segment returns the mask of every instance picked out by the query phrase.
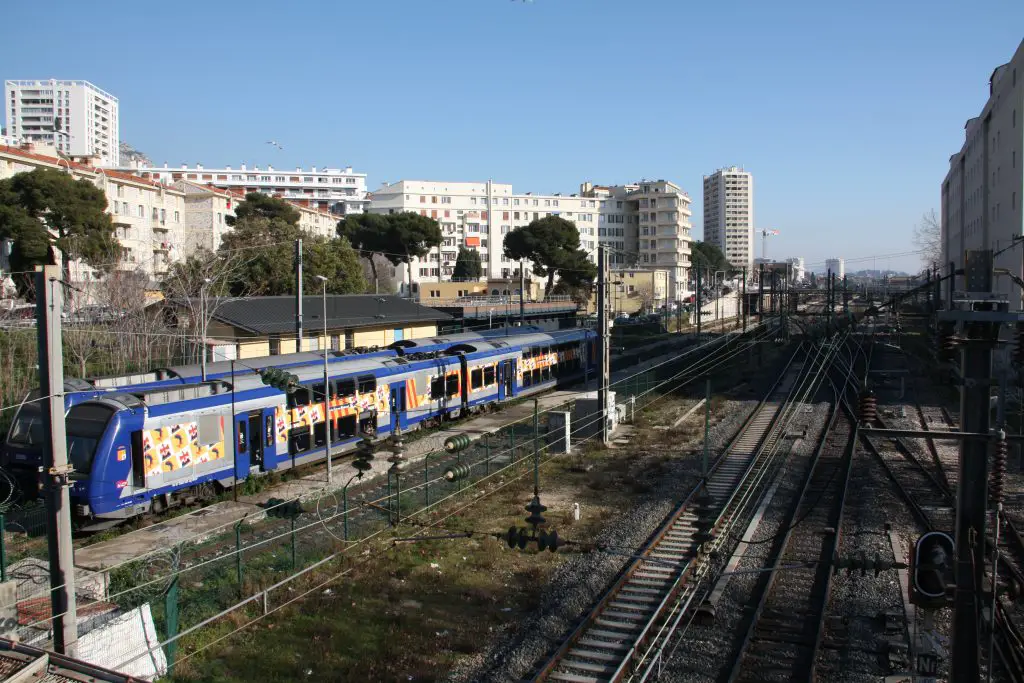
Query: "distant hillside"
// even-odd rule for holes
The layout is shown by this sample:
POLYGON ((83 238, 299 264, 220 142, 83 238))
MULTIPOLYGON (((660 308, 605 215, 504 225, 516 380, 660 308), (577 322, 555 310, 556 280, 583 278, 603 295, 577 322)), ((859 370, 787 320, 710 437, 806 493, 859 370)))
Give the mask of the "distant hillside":
POLYGON ((146 154, 133 148, 132 146, 122 140, 119 144, 120 165, 124 166, 128 166, 140 163, 145 166, 153 166, 152 162, 146 154))

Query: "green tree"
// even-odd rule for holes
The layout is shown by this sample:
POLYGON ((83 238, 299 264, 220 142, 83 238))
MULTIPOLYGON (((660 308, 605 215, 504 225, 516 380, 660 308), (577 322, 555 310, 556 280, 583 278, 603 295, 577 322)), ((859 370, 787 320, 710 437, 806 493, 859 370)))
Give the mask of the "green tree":
POLYGON ((483 273, 483 269, 479 252, 474 249, 470 249, 460 246, 456 262, 453 271, 452 278, 455 280, 472 280, 479 279, 483 273))
MULTIPOLYGON (((551 293, 555 280, 555 276, 562 270, 570 271, 579 268, 585 268, 579 255, 580 247, 579 233, 574 223, 557 216, 550 216, 532 221, 529 225, 517 228, 506 234, 504 242, 504 255, 511 260, 525 259, 532 262, 533 272, 538 276, 547 278, 545 294, 551 293)), ((583 260, 587 257, 583 252, 583 260)))
POLYGON ((691 261, 694 268, 704 268, 714 272, 720 270, 730 272, 734 270, 726 257, 720 248, 716 245, 711 243, 699 241, 695 241, 691 243, 691 261))
POLYGON ((297 227, 300 219, 300 213, 293 205, 279 198, 255 192, 246 194, 245 200, 239 203, 234 211, 234 216, 226 216, 225 221, 230 226, 234 226, 237 222, 252 218, 263 218, 269 220, 279 220, 297 227))
POLYGON ((234 229, 224 235, 219 251, 223 259, 236 254, 244 255, 232 269, 227 288, 230 296, 273 295, 294 294, 296 289, 294 262, 294 241, 303 238, 303 261, 304 289, 311 292, 319 290, 320 285, 315 276, 322 275, 328 278, 328 292, 338 294, 364 292, 366 285, 358 255, 346 239, 342 237, 329 238, 310 234, 281 219, 250 215, 235 222, 234 229))
POLYGON ((403 212, 394 214, 366 214, 349 216, 339 222, 337 229, 339 235, 345 237, 365 256, 369 257, 374 278, 377 278, 377 270, 372 258, 372 254, 380 254, 395 266, 401 263, 410 263, 412 259, 426 256, 432 248, 440 247, 442 239, 441 231, 437 221, 413 212, 403 212))
POLYGON ((373 279, 377 280, 379 276, 374 255, 382 255, 390 250, 390 246, 388 242, 391 225, 386 215, 369 213, 348 215, 337 224, 337 232, 339 236, 347 239, 354 249, 358 250, 367 260, 371 269, 373 279))
POLYGON ((413 258, 419 258, 427 255, 431 249, 439 247, 442 241, 442 236, 440 228, 436 220, 411 212, 403 212, 386 215, 390 224, 388 235, 390 253, 382 252, 395 267, 400 263, 409 264, 413 258))
MULTIPOLYGON (((105 272, 120 258, 122 250, 114 234, 114 226, 109 215, 105 213, 107 202, 103 191, 86 179, 76 180, 65 172, 44 168, 38 168, 32 171, 17 174, 0 182, 0 238, 13 240, 10 262, 13 271, 28 271, 40 264, 57 264, 57 252, 63 253, 63 280, 70 281, 70 262, 79 258, 95 269, 105 272)), ((27 290, 29 277, 17 278, 19 290, 23 295, 27 290)))

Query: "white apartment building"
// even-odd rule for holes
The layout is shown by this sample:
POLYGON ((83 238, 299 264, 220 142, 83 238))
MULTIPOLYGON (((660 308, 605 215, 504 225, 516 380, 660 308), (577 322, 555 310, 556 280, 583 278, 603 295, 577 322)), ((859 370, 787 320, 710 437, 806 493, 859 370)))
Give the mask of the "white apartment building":
POLYGON ((96 164, 106 167, 116 167, 119 163, 119 100, 86 80, 5 80, 4 102, 8 136, 20 142, 37 142, 51 145, 64 155, 78 157, 93 157, 96 164))
MULTIPOLYGON (((192 239, 191 250, 200 247, 210 250, 218 249, 225 234, 233 229, 227 224, 228 217, 234 217, 238 203, 245 199, 245 194, 232 190, 227 190, 188 181, 178 181, 171 186, 184 193, 186 200, 185 213, 187 226, 192 239)), ((339 218, 327 211, 293 204, 299 213, 299 228, 310 234, 328 237, 336 236, 336 229, 339 218)))
MULTIPOLYGON (((219 247, 223 234, 231 229, 226 220, 244 197, 241 193, 204 186, 184 181, 169 185, 118 171, 88 166, 57 157, 53 147, 32 145, 32 149, 0 147, 0 180, 41 167, 62 170, 88 180, 104 191, 117 238, 124 249, 122 268, 142 271, 155 278, 166 271, 170 263, 186 257, 200 247, 214 250, 219 247)), ((299 227, 309 233, 326 236, 335 235, 338 217, 324 210, 297 205, 300 216, 299 227)), ((91 275, 89 267, 77 262, 72 267, 72 277, 79 280, 91 275)))
MULTIPOLYGON (((18 148, 0 148, 0 180, 41 167, 67 171, 78 179, 88 180, 104 191, 115 228, 115 234, 124 249, 123 268, 140 270, 152 276, 156 276, 166 271, 168 264, 183 257, 195 240, 189 233, 185 220, 185 196, 183 192, 157 183, 114 171, 83 165, 57 157, 52 147, 40 146, 39 152, 18 148)), ((77 262, 72 265, 71 273, 73 278, 80 280, 91 274, 89 267, 77 262)))
POLYGON ((671 299, 683 299, 688 293, 691 256, 691 199, 679 186, 666 180, 644 181, 638 183, 619 186, 597 186, 587 183, 581 184, 581 195, 599 198, 599 241, 612 249, 609 260, 610 264, 634 264, 640 268, 666 270, 669 274, 667 296, 671 299))
MULTIPOLYGON (((598 212, 598 200, 579 196, 514 194, 511 184, 484 182, 450 182, 404 180, 382 186, 373 192, 369 211, 384 214, 411 211, 437 220, 441 228, 443 240, 441 247, 431 255, 412 261, 410 273, 402 265, 397 273, 402 282, 450 281, 460 246, 478 250, 487 277, 494 279, 513 277, 518 274, 519 264, 504 257, 504 236, 515 228, 528 225, 531 221, 551 215, 558 215, 575 223, 580 233, 580 246, 596 260, 598 212)), ((528 275, 532 272, 528 262, 523 270, 528 275)))
MULTIPOLYGON (((400 268, 400 278, 412 282, 450 280, 460 246, 479 250, 487 276, 494 279, 513 277, 518 273, 518 264, 505 259, 503 251, 504 236, 513 229, 549 215, 558 215, 575 223, 580 233, 581 248, 595 261, 598 243, 607 246, 610 266, 636 263, 639 267, 666 270, 670 273, 669 293, 680 298, 686 294, 690 263, 690 199, 677 185, 663 180, 620 186, 598 186, 583 182, 580 194, 535 195, 514 193, 511 184, 488 182, 446 182, 405 180, 386 185, 372 193, 370 211, 377 213, 412 211, 438 220, 444 240, 437 253, 412 263, 411 274, 400 268)), ((526 264, 525 273, 531 274, 530 264, 526 264)))
POLYGON ((315 209, 327 210, 340 215, 364 212, 367 206, 366 174, 354 172, 352 167, 297 169, 288 171, 270 166, 248 168, 244 163, 238 168, 207 168, 202 165, 173 167, 147 167, 137 164, 120 170, 148 179, 169 184, 181 181, 187 181, 242 193, 258 192, 282 198, 293 203, 315 209))
POLYGON ((842 279, 845 275, 845 262, 843 258, 831 258, 825 260, 825 274, 835 274, 837 280, 842 279))
POLYGON ((752 268, 754 260, 753 175, 740 168, 734 166, 717 170, 712 174, 703 178, 704 216, 704 240, 719 247, 734 268, 744 267, 752 268))
POLYGON ((790 267, 792 282, 803 282, 806 276, 805 265, 805 259, 802 257, 793 257, 786 260, 790 267))
MULTIPOLYGON (((1011 60, 995 69, 989 78, 989 97, 979 115, 965 123, 965 142, 960 151, 950 157, 950 169, 941 185, 941 237, 943 274, 947 273, 950 261, 961 269, 966 249, 1002 250, 1024 234, 1024 220, 1021 206, 1024 201, 1024 71, 1024 42, 1022 40, 1011 60)), ((1022 276, 1022 245, 997 255, 995 265, 1022 276)), ((1011 310, 1021 310, 1019 291, 1005 278, 995 278, 997 292, 1010 296, 1011 310)))

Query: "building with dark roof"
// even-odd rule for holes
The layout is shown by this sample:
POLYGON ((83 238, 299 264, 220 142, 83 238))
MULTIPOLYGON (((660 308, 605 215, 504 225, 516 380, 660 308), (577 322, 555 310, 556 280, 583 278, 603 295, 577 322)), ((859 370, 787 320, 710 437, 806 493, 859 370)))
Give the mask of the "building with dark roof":
POLYGON ((303 296, 303 348, 298 350, 296 329, 297 313, 295 296, 271 296, 236 299, 210 299, 202 304, 197 300, 168 303, 179 324, 187 325, 188 316, 205 308, 211 320, 207 333, 207 343, 215 360, 241 359, 321 349, 341 350, 364 347, 384 346, 400 340, 435 336, 453 322, 451 315, 395 295, 327 295, 326 300, 321 296, 303 296), (326 304, 327 336, 323 335, 326 304))

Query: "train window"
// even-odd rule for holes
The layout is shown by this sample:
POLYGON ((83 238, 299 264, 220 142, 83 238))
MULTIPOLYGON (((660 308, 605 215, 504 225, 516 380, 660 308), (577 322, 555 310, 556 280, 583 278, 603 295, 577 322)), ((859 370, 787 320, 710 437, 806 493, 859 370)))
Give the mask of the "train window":
POLYGON ((237 435, 237 453, 245 453, 247 450, 247 423, 236 423, 237 435))
POLYGON ((446 376, 446 392, 448 396, 453 396, 459 393, 459 373, 453 373, 446 376))
POLYGON ((267 416, 265 419, 265 443, 266 447, 272 447, 274 444, 274 437, 275 433, 274 426, 274 416, 267 416))
POLYGON ((476 368, 471 371, 471 388, 475 390, 480 388, 484 385, 483 378, 483 368, 476 368))
POLYGON ((440 376, 431 378, 430 386, 430 396, 431 400, 438 400, 444 397, 444 377, 440 376))
POLYGON ((358 389, 359 393, 374 393, 376 389, 376 379, 373 375, 358 376, 358 389))
POLYGON ((313 400, 318 403, 322 403, 324 399, 325 395, 324 390, 324 383, 322 382, 311 385, 313 400))
POLYGON ((541 380, 541 369, 534 369, 532 372, 533 377, 531 382, 534 384, 539 384, 541 380))
POLYGON ((524 371, 522 377, 522 386, 527 387, 531 386, 532 382, 532 376, 530 371, 524 371))
POLYGON ((551 366, 546 366, 541 369, 541 375, 543 381, 547 381, 551 379, 551 366))
POLYGON ((484 368, 484 385, 489 386, 495 384, 496 380, 495 375, 495 370, 494 366, 488 366, 484 368))
POLYGON ((26 403, 19 409, 17 418, 11 430, 9 440, 13 443, 29 445, 41 445, 47 440, 43 428, 41 408, 35 403, 26 403))
POLYGON ((133 485, 137 488, 141 488, 145 487, 145 454, 142 443, 142 431, 136 431, 131 434, 131 447, 132 467, 133 485))
POLYGON ((314 425, 314 440, 316 446, 323 446, 325 443, 325 435, 326 431, 325 428, 327 423, 323 422, 319 422, 314 425))
POLYGON ((340 380, 337 382, 338 394, 343 397, 350 397, 355 395, 356 384, 354 379, 349 378, 340 380))
POLYGON ((291 454, 295 454, 304 452, 310 450, 310 433, 308 427, 299 427, 291 430, 289 442, 291 454))
POLYGON ((336 436, 339 438, 345 438, 357 436, 358 430, 357 419, 355 415, 350 415, 340 419, 338 422, 338 432, 336 436))
POLYGON ((287 403, 289 408, 293 408, 308 405, 311 403, 310 397, 311 395, 308 387, 300 386, 294 393, 288 394, 287 403))
POLYGON ((200 415, 198 421, 198 438, 201 445, 211 445, 220 442, 223 437, 221 429, 221 418, 217 415, 200 415))

